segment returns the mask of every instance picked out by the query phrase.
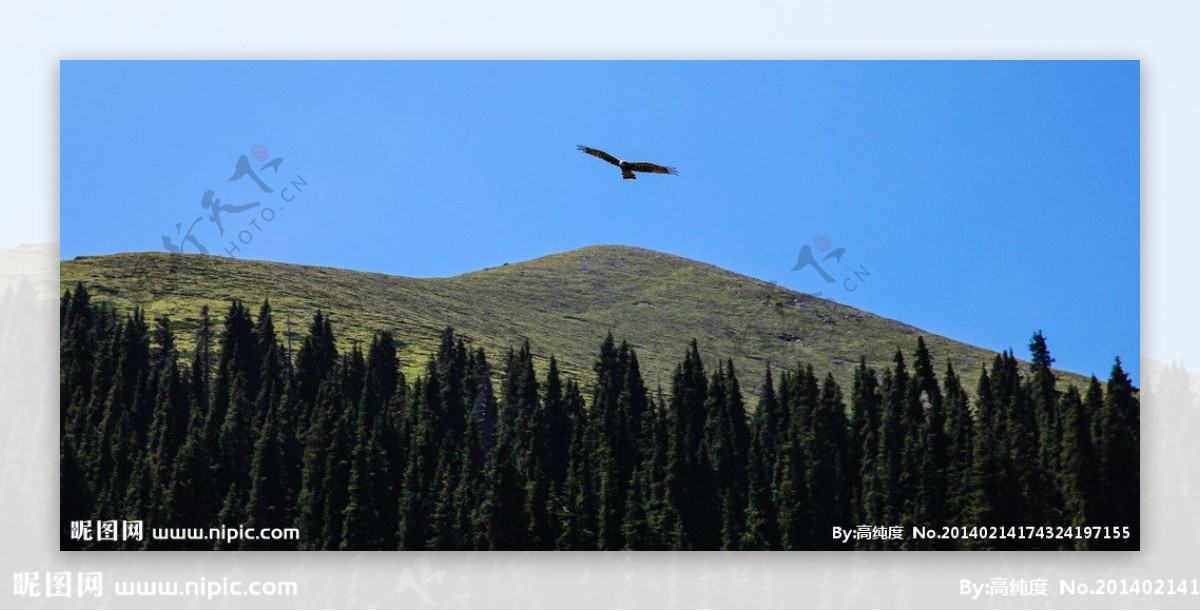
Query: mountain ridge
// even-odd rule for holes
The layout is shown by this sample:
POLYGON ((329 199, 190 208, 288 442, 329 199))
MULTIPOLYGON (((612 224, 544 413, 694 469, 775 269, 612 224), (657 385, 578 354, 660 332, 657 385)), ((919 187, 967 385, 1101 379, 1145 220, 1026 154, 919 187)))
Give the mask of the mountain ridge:
MULTIPOLYGON (((147 319, 169 314, 185 354, 189 351, 201 304, 219 324, 230 299, 240 299, 255 312, 264 299, 270 299, 277 332, 285 333, 289 314, 294 346, 306 331, 309 318, 319 309, 331 315, 340 348, 369 341, 374 331, 391 331, 401 343, 401 364, 407 375, 421 370, 428 355, 435 351, 440 331, 447 326, 485 350, 498 370, 505 351, 528 338, 540 370, 554 353, 562 370, 589 385, 594 357, 607 331, 637 349, 645 383, 652 390, 669 387, 671 372, 694 337, 707 366, 731 358, 742 377, 743 392, 755 396, 767 365, 776 370, 793 369, 797 363, 811 364, 820 376, 829 371, 848 389, 849 375, 861 355, 880 372, 899 349, 909 360, 919 336, 924 337, 941 376, 949 360, 972 392, 980 370, 996 353, 867 312, 684 257, 636 247, 613 245, 595 245, 447 277, 419 278, 327 267, 200 255, 153 252, 86 256, 60 262, 60 284, 63 291, 82 281, 97 300, 108 301, 123 310, 143 306, 147 319)), ((1082 385, 1087 378, 1060 370, 1060 379, 1082 385)))

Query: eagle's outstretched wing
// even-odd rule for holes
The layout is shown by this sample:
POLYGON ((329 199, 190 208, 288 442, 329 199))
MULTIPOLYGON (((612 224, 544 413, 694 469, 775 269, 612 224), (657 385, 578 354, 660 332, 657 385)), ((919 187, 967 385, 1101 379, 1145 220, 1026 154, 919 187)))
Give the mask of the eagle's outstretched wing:
POLYGON ((627 162, 626 167, 633 171, 647 173, 679 175, 677 169, 670 166, 663 166, 647 162, 627 162))
POLYGON ((614 165, 620 165, 620 160, 605 152, 598 149, 591 148, 580 144, 581 145, 577 145, 577 149, 585 153, 596 157, 614 165))

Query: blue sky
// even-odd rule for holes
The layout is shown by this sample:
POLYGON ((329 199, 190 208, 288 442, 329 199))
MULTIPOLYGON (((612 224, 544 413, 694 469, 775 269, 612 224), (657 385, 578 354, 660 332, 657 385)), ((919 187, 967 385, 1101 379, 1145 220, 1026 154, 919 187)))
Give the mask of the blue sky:
POLYGON ((176 245, 198 217, 192 235, 213 254, 417 276, 451 275, 595 244, 624 244, 685 256, 845 303, 949 337, 1024 357, 1030 334, 1043 329, 1058 367, 1105 378, 1116 355, 1139 381, 1139 64, 1125 62, 69 62, 61 64, 61 248, 63 257, 164 249, 164 234, 176 245), (573 150, 579 142, 621 157, 676 165, 681 175, 621 180, 618 169, 573 150), (221 214, 222 236, 200 203, 209 189, 222 206, 259 205, 221 214), (842 248, 842 256, 821 262, 832 284, 811 267, 792 271, 805 245, 819 259, 842 248), (242 155, 271 192, 257 188, 249 175, 229 181, 242 155))

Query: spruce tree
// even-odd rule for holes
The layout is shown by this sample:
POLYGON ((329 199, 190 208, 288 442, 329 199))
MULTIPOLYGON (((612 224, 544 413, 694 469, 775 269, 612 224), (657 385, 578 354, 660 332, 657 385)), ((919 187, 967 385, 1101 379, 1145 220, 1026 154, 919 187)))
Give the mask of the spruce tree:
POLYGON ((1104 514, 1104 526, 1130 529, 1130 538, 1097 540, 1097 549, 1140 550, 1140 436, 1139 432, 1140 404, 1131 382, 1118 357, 1114 362, 1106 387, 1105 398, 1102 410, 1099 444, 1101 458, 1100 473, 1103 496, 1108 507, 1104 514))
POLYGON ((970 408, 970 399, 952 365, 947 361, 946 372, 943 379, 946 420, 947 466, 948 521, 950 525, 971 526, 972 490, 972 470, 975 442, 975 425, 970 408))
POLYGON ((795 409, 802 401, 796 394, 791 380, 803 378, 804 373, 781 379, 781 405, 792 414, 788 421, 789 425, 784 435, 777 458, 775 503, 778 508, 781 547, 785 550, 808 550, 811 543, 810 516, 811 505, 808 496, 809 485, 806 477, 809 471, 806 447, 804 422, 795 409))
POLYGON ((401 373, 397 342, 389 333, 376 333, 368 349, 339 354, 328 315, 316 312, 292 368, 274 329, 270 303, 264 300, 255 321, 240 301, 231 301, 218 334, 202 308, 193 346, 179 346, 170 318, 160 316, 148 326, 140 308, 121 315, 78 285, 60 295, 61 546, 65 549, 193 549, 206 545, 252 549, 805 549, 842 548, 828 536, 832 525, 916 526, 1065 524, 1129 529, 1129 539, 856 542, 858 548, 1136 549, 1140 544, 1139 393, 1117 359, 1105 387, 1094 376, 1084 391, 1062 385, 1040 331, 1030 340, 1031 365, 1027 371, 1006 351, 982 369, 972 399, 949 361, 939 384, 924 338, 918 338, 910 369, 899 351, 881 377, 860 357, 847 403, 833 375, 802 365, 775 373, 768 367, 755 411, 747 414, 732 361, 724 360, 707 372, 694 339, 675 369, 668 397, 661 387, 653 400, 643 383, 637 351, 608 335, 600 345, 589 402, 553 356, 539 379, 529 341, 508 353, 497 400, 487 356, 446 327, 422 374, 409 383, 401 373), (252 528, 298 526, 303 536, 299 542, 244 540, 232 545, 181 541, 90 543, 69 539, 70 520, 98 516, 176 525, 243 524, 252 528))
POLYGON ((852 472, 848 457, 848 428, 841 392, 831 374, 827 374, 822 384, 820 398, 813 415, 812 422, 808 468, 809 495, 812 543, 816 549, 840 549, 842 544, 831 539, 830 534, 833 526, 845 526, 851 518, 852 472))
POLYGON ((901 352, 896 352, 893 361, 894 370, 885 368, 880 389, 882 404, 880 435, 878 453, 876 461, 882 509, 880 516, 881 524, 893 526, 901 524, 905 516, 904 493, 902 486, 902 474, 904 470, 904 456, 908 450, 905 444, 905 410, 908 381, 907 371, 901 352))
MULTIPOLYGON (((861 358, 855 371, 852 385, 851 410, 851 424, 854 444, 851 448, 851 464, 857 466, 857 476, 854 480, 857 484, 854 495, 855 519, 857 524, 882 525, 885 519, 885 491, 882 479, 883 473, 879 467, 882 418, 881 404, 875 370, 867 368, 865 358, 861 358)), ((874 542, 859 542, 859 546, 871 546, 874 542)))
POLYGON ((751 441, 747 459, 747 488, 746 531, 742 538, 741 549, 756 550, 766 549, 775 550, 780 547, 778 517, 773 493, 775 459, 778 453, 777 402, 771 371, 768 366, 760 395, 757 410, 752 414, 751 441))
MULTIPOLYGON (((281 528, 292 523, 291 518, 295 500, 289 496, 287 488, 288 480, 286 473, 285 439, 290 433, 282 427, 280 414, 281 408, 279 402, 270 402, 254 450, 250 474, 250 486, 245 514, 245 526, 249 528, 281 528)), ((294 549, 295 542, 283 540, 259 540, 241 540, 239 548, 252 550, 275 549, 294 549)), ((268 354, 277 357, 276 351, 272 350, 268 354)))
MULTIPOLYGON (((1059 482, 1064 503, 1063 512, 1067 525, 1079 527, 1093 526, 1093 518, 1098 517, 1096 498, 1098 480, 1097 475, 1098 466, 1091 434, 1091 415, 1087 411, 1077 388, 1071 386, 1062 399, 1063 428, 1061 453, 1059 459, 1061 467, 1059 482)), ((1075 549, 1084 550, 1090 547, 1090 539, 1080 538, 1073 541, 1075 549)), ((1098 382, 1095 390, 1099 392, 1098 382)))
POLYGON ((414 388, 413 397, 419 397, 411 410, 413 422, 409 448, 407 467, 403 478, 404 486, 399 498, 399 520, 398 543, 400 550, 423 550, 432 533, 431 520, 434 513, 436 500, 433 495, 437 490, 437 466, 441 444, 443 423, 440 385, 438 378, 436 361, 431 359, 427 362, 426 374, 420 382, 420 388, 414 388))

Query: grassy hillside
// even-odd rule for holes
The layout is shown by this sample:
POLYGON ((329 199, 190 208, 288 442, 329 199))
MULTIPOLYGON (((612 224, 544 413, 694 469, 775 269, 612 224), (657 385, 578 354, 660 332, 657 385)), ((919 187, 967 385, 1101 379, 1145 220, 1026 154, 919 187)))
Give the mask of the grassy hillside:
MULTIPOLYGON (((401 361, 406 372, 416 372, 435 348, 439 331, 447 325, 487 351, 494 365, 501 364, 504 351, 528 338, 541 368, 552 353, 566 372, 589 384, 591 366, 606 331, 636 347, 646 384, 653 390, 659 382, 669 390, 671 372, 694 336, 707 362, 732 357, 746 394, 756 394, 767 363, 774 369, 792 369, 798 361, 812 364, 820 375, 829 370, 845 385, 860 354, 878 369, 886 365, 897 348, 911 356, 918 335, 924 336, 941 375, 948 357, 973 390, 981 363, 990 363, 992 352, 918 330, 908 325, 688 259, 638 248, 595 246, 453 277, 423 279, 212 256, 145 253, 80 258, 61 262, 62 289, 83 281, 98 300, 111 302, 119 308, 144 307, 148 319, 167 313, 175 324, 183 347, 189 348, 201 306, 207 304, 216 319, 223 317, 229 299, 242 299, 255 314, 264 297, 270 299, 278 332, 284 332, 289 313, 295 338, 303 337, 309 318, 318 308, 333 315, 334 331, 342 345, 368 341, 375 330, 390 330, 402 344, 401 361)), ((1028 338, 1014 337, 1013 345, 1022 346, 1028 338)))

